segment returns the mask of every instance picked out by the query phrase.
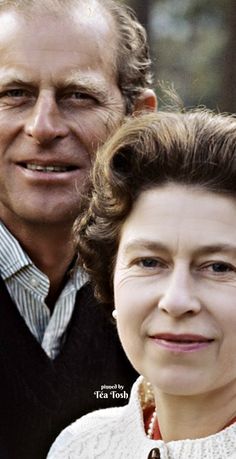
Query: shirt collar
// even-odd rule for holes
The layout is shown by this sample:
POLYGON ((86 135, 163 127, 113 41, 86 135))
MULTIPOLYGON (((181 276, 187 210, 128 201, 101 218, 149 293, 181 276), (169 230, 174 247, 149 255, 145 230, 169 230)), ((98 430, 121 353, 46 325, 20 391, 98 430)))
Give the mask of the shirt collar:
MULTIPOLYGON (((33 267, 35 265, 27 254, 22 248, 18 241, 11 233, 1 221, 0 224, 0 272, 4 281, 14 275, 22 269, 29 266, 33 267)), ((73 284, 77 291, 89 280, 88 276, 82 269, 74 267, 71 271, 70 280, 69 284, 73 284)))
POLYGON ((2 276, 4 280, 10 277, 23 268, 34 264, 29 257, 24 251, 17 240, 10 232, 2 222, 0 222, 0 271, 2 276))

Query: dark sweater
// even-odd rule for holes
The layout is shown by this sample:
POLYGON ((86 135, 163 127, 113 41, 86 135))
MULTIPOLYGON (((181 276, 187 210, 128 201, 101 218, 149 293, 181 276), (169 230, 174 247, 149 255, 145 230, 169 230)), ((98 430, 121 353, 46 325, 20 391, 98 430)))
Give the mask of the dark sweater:
POLYGON ((120 384, 127 393, 137 376, 127 359, 120 345, 116 330, 101 306, 95 300, 90 285, 86 284, 77 294, 76 304, 70 324, 67 330, 67 338, 59 355, 53 361, 48 357, 29 330, 10 297, 3 281, 0 279, 0 410, 0 459, 44 459, 54 439, 64 427, 79 417, 93 410, 110 406, 117 406, 127 403, 127 399, 115 396, 126 394, 121 390, 115 389, 113 393, 108 388, 99 393, 102 385, 112 386, 120 384))

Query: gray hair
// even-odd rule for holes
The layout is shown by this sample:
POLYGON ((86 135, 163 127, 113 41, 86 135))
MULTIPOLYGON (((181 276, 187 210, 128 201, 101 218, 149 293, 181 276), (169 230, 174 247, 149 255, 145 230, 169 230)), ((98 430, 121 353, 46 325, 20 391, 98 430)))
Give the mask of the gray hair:
POLYGON ((142 92, 144 88, 149 87, 152 83, 151 62, 146 32, 142 25, 139 22, 133 10, 129 7, 115 0, 19 0, 0 0, 0 10, 12 9, 24 14, 27 18, 43 11, 56 15, 77 7, 83 2, 87 5, 89 2, 100 5, 111 15, 115 23, 118 37, 117 44, 117 50, 114 63, 115 69, 117 76, 117 83, 125 100, 126 112, 128 114, 132 113, 135 102, 138 97, 142 92))

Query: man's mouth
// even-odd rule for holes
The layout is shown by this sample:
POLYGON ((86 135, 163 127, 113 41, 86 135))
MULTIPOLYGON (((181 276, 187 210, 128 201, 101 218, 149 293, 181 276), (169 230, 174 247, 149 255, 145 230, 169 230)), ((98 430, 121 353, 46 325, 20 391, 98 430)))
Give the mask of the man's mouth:
POLYGON ((75 166, 54 165, 52 164, 43 166, 43 165, 36 164, 32 163, 22 163, 21 166, 28 170, 41 172, 48 173, 63 173, 72 171, 77 169, 77 167, 75 166))

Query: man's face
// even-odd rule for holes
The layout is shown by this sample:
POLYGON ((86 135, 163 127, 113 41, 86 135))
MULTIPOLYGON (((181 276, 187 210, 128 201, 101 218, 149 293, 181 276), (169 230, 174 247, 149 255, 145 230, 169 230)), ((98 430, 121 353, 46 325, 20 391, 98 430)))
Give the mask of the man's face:
POLYGON ((113 63, 116 50, 116 39, 112 18, 98 8, 91 8, 81 5, 79 13, 74 11, 70 15, 65 13, 55 17, 45 14, 27 18, 13 11, 1 12, 0 17, 0 202, 0 217, 10 228, 19 223, 71 224, 78 213, 80 197, 83 181, 89 170, 94 152, 119 125, 124 115, 124 103, 116 81, 116 76, 113 63))

